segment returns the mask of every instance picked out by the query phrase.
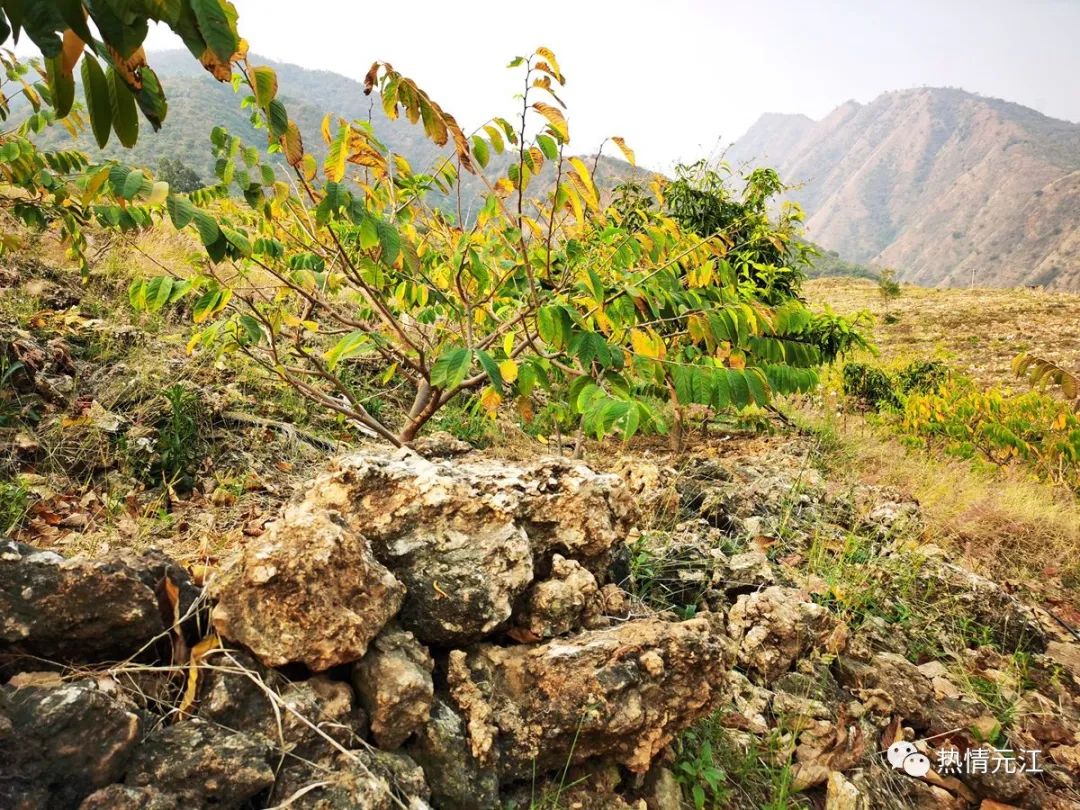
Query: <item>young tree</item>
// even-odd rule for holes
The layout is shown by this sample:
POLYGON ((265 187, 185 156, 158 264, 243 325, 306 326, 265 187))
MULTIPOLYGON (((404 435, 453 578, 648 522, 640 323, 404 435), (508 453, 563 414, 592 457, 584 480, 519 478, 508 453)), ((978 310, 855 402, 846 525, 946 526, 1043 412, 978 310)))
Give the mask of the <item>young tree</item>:
MULTIPOLYGON (((653 190, 659 205, 627 223, 616 207, 604 210, 586 161, 567 154, 570 130, 558 90, 565 78, 552 51, 542 48, 510 64, 521 73, 523 91, 516 119, 494 118, 469 135, 417 85, 385 63, 373 64, 365 82, 391 118, 403 113, 446 151, 433 167, 419 172, 376 140, 368 123, 326 116, 321 130, 328 154, 320 168, 297 125, 281 114, 274 71, 240 60, 240 70, 273 151, 284 156, 292 177, 221 128, 212 133, 221 183, 196 201, 171 196, 166 205, 176 227, 195 226, 212 263, 178 295, 196 295, 194 346, 241 353, 312 400, 395 444, 408 444, 439 409, 461 394, 474 394, 491 414, 509 399, 525 414, 538 391, 567 403, 586 431, 597 436, 616 431, 627 437, 644 427, 671 432, 679 447, 683 409, 694 402, 717 409, 767 404, 771 396, 811 388, 821 355, 807 331, 813 319, 795 295, 798 275, 783 247, 795 218, 775 228, 764 214, 766 200, 781 187, 771 174, 751 177, 740 203, 753 221, 721 222, 715 232, 699 233, 666 212, 663 183, 653 190), (399 419, 376 418, 350 383, 350 366, 360 361, 381 363, 384 383, 398 377, 413 391, 413 404, 399 419), (460 199, 462 172, 474 172, 488 190, 484 203, 472 220, 428 204, 432 192, 460 199)), ((170 279, 152 279, 133 289, 132 299, 152 308, 177 298, 179 286, 170 279)), ((135 200, 149 189, 119 170, 109 182, 135 200)), ((634 154, 616 137, 628 160, 634 154)))

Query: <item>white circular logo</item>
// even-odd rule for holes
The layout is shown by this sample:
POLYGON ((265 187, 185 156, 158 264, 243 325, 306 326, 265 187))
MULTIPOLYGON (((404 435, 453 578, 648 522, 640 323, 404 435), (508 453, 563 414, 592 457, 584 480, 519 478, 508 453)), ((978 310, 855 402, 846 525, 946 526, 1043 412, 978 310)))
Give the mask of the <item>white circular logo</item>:
POLYGON ((891 766, 897 770, 902 770, 909 775, 918 778, 925 776, 931 769, 930 760, 923 754, 918 751, 914 744, 908 741, 899 741, 892 744, 887 751, 887 758, 891 766))

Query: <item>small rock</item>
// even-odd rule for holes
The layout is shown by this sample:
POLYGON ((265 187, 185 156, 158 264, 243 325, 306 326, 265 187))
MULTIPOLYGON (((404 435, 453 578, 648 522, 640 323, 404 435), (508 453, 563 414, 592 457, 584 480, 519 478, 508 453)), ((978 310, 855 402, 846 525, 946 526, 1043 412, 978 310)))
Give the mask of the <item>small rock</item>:
POLYGON ((797 659, 815 645, 823 645, 833 630, 836 623, 825 608, 812 602, 806 594, 794 589, 775 586, 753 594, 740 596, 728 614, 728 630, 735 642, 739 644, 738 662, 767 684, 787 671, 797 659))
POLYGON ((275 782, 274 771, 268 766, 269 747, 265 738, 234 733, 196 718, 155 730, 140 745, 127 770, 126 784, 131 787, 151 787, 180 798, 182 807, 224 806, 236 807, 272 786, 275 782))
POLYGON ((825 810, 869 810, 869 806, 866 798, 853 783, 846 779, 843 774, 837 771, 833 771, 829 775, 826 788, 825 810))
POLYGON ((187 810, 177 797, 165 794, 150 786, 134 788, 119 784, 113 784, 90 795, 79 806, 79 810, 187 810))
POLYGON ((385 749, 395 749, 402 745, 409 736, 428 721, 434 693, 432 675, 434 665, 428 652, 415 638, 413 634, 391 626, 377 637, 363 658, 353 666, 352 682, 370 717, 371 730, 378 745, 385 749))
POLYGON ((409 754, 423 769, 435 803, 442 810, 492 810, 499 805, 499 784, 494 768, 482 766, 473 755, 463 719, 448 703, 437 697, 434 701, 429 722, 422 728, 409 748, 409 754))
POLYGON ((556 554, 552 559, 550 577, 533 585, 525 596, 525 606, 516 623, 540 639, 544 639, 567 634, 595 621, 602 611, 599 589, 595 577, 579 563, 556 554))
POLYGON ((269 801, 272 806, 286 806, 291 810, 393 810, 396 806, 391 785, 385 777, 375 772, 368 761, 358 752, 340 754, 316 767, 304 762, 295 762, 281 769, 269 801))
POLYGON ((247 646, 266 666, 276 667, 298 662, 317 672, 362 658, 371 640, 398 611, 404 598, 404 586, 374 558, 366 538, 348 527, 335 512, 298 506, 287 508, 282 518, 270 524, 266 535, 249 541, 241 553, 211 582, 211 591, 217 602, 212 615, 215 628, 224 637, 247 646))

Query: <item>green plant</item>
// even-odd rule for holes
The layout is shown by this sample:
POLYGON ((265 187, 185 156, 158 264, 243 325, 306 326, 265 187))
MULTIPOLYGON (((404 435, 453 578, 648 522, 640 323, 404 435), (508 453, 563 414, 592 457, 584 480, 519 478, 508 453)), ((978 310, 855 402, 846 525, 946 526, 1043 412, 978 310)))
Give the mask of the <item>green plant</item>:
POLYGON ((857 400, 863 407, 874 410, 884 407, 897 407, 901 404, 893 382, 887 373, 877 367, 857 362, 847 362, 842 369, 842 385, 844 394, 857 400))
MULTIPOLYGON (((197 229, 212 264, 191 281, 148 279, 132 287, 132 302, 150 310, 191 296, 197 331, 190 347, 244 355, 307 398, 397 445, 408 444, 439 411, 460 396, 475 396, 490 416, 508 401, 527 414, 536 396, 567 403, 580 429, 599 438, 614 432, 629 438, 642 429, 669 432, 676 450, 683 446, 685 410, 693 404, 723 410, 765 405, 775 396, 812 389, 822 352, 804 332, 812 317, 795 294, 800 277, 797 249, 788 249, 800 217, 789 211, 775 224, 768 217, 768 200, 783 188, 774 172, 754 172, 737 198, 711 177, 694 199, 717 195, 725 211, 739 211, 735 219, 717 221, 718 231, 700 232, 664 212, 664 187, 656 188, 657 208, 637 207, 632 228, 614 208, 604 210, 589 167, 579 158, 566 156, 570 130, 556 90, 565 80, 554 54, 544 48, 512 62, 524 84, 518 121, 494 118, 470 136, 412 81, 382 62, 371 66, 365 86, 378 89, 386 114, 421 122, 430 139, 453 150, 422 173, 380 144, 367 124, 326 117, 322 132, 328 151, 321 173, 297 126, 279 113, 274 71, 239 60, 249 95, 245 101, 295 174, 294 185, 285 184, 259 153, 219 127, 212 136, 221 183, 188 198, 170 195, 164 204, 175 225, 197 229), (412 405, 380 418, 368 409, 343 370, 358 362, 377 363, 381 382, 402 377, 411 389, 412 405), (474 218, 431 203, 460 191, 463 173, 475 172, 490 192, 474 218), (556 179, 530 198, 529 185, 544 172, 556 179), (498 178, 480 170, 505 166, 498 178)), ((108 179, 118 193, 132 200, 152 196, 153 187, 137 174, 117 168, 108 179)))
POLYGON ((29 505, 29 491, 19 481, 0 481, 0 535, 12 533, 21 525, 28 511, 29 505))
POLYGON ((194 487, 194 478, 203 454, 203 442, 199 428, 201 405, 198 394, 183 385, 178 384, 168 387, 164 392, 168 408, 165 416, 158 426, 157 435, 158 460, 151 472, 159 482, 171 487, 183 494, 189 493, 194 487))
POLYGON ((901 295, 902 289, 896 278, 896 270, 887 268, 881 271, 878 280, 878 291, 885 304, 885 314, 887 318, 890 313, 890 303, 901 295))
POLYGON ((1080 416, 1069 404, 1039 391, 1009 394, 994 388, 982 389, 966 378, 954 376, 930 393, 913 393, 906 398, 899 427, 919 442, 964 458, 979 458, 998 466, 1019 464, 1027 466, 1043 478, 1080 490, 1080 416))
POLYGON ((163 88, 147 61, 143 46, 151 21, 171 27, 196 59, 219 81, 228 81, 232 73, 231 64, 243 47, 236 29, 237 12, 228 0, 172 0, 168 2, 122 2, 115 0, 88 2, 60 0, 5 0, 0 6, 0 46, 10 38, 17 44, 23 31, 33 41, 44 59, 43 79, 47 82, 46 92, 26 92, 36 114, 43 95, 59 118, 66 118, 73 108, 76 88, 74 69, 82 61, 82 87, 93 131, 100 146, 107 144, 112 130, 126 147, 134 144, 139 134, 138 109, 156 131, 167 116, 167 106, 163 88), (104 60, 108 70, 103 70, 98 60, 104 60))
POLYGON ((1048 360, 1029 353, 1021 353, 1015 357, 1012 364, 1014 373, 1019 377, 1025 377, 1031 386, 1042 389, 1049 385, 1056 386, 1075 411, 1080 412, 1080 374, 1074 373, 1048 360))
POLYGON ((675 771, 675 779, 689 794, 695 810, 703 810, 707 807, 721 807, 727 802, 729 792, 724 783, 726 774, 716 763, 711 742, 706 739, 697 746, 689 746, 684 755, 677 760, 675 771))
POLYGON ((936 390, 947 380, 949 373, 948 367, 942 361, 917 360, 910 363, 899 371, 896 377, 897 386, 903 394, 909 394, 914 392, 925 393, 931 393, 936 390))

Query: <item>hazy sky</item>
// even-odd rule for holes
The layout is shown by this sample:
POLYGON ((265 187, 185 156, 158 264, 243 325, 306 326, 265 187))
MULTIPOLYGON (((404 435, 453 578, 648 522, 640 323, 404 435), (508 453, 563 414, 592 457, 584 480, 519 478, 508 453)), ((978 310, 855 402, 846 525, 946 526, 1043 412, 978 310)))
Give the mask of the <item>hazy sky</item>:
MULTIPOLYGON (((234 0, 240 14, 240 29, 255 52, 308 67, 328 69, 360 79, 373 59, 384 59, 415 80, 466 126, 475 126, 494 114, 510 115, 517 88, 505 66, 511 57, 544 44, 554 50, 569 81, 565 91, 574 148, 589 152, 606 135, 625 136, 643 164, 662 169, 678 159, 694 159, 741 135, 762 112, 803 112, 817 119, 848 98, 867 102, 883 91, 923 85, 954 86, 1022 103, 1056 117, 1080 121, 1080 0, 825 0, 610 2, 549 0, 530 4, 487 2, 334 2, 323 0, 234 0)), ((179 42, 159 26, 148 44, 152 48, 170 47, 179 42)))

